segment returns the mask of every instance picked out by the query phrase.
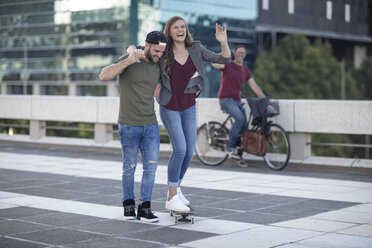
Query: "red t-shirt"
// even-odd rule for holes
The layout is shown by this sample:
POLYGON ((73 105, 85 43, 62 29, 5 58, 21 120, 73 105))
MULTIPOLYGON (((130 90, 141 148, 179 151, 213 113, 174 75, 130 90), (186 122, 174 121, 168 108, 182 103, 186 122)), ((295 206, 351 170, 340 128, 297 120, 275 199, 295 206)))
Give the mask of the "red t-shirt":
POLYGON ((225 65, 225 67, 222 71, 221 80, 221 85, 218 93, 218 97, 219 99, 228 98, 233 98, 240 102, 241 99, 241 87, 245 81, 249 80, 252 76, 251 72, 250 71, 246 66, 242 66, 238 65, 233 62, 228 63, 230 64, 225 65))
POLYGON ((174 61, 171 70, 171 75, 170 80, 172 92, 172 97, 169 103, 164 107, 170 110, 178 111, 182 111, 196 104, 196 93, 189 94, 185 94, 184 91, 189 81, 196 71, 196 69, 192 61, 190 56, 188 56, 187 60, 183 66, 175 60, 174 61))

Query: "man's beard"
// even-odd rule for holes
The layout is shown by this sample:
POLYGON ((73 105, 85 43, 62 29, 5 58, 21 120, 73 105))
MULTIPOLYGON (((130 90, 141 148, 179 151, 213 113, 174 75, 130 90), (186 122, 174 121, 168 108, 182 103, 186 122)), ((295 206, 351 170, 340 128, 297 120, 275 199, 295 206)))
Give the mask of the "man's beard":
POLYGON ((146 53, 146 56, 149 61, 153 63, 156 63, 154 60, 152 55, 151 54, 150 49, 148 49, 146 53))

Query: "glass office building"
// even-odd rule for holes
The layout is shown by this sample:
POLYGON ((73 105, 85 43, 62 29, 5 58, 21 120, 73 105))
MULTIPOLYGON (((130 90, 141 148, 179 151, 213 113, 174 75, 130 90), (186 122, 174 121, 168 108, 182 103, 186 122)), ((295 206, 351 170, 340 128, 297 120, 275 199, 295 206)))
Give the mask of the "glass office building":
MULTIPOLYGON (((128 44, 144 44, 144 40, 147 33, 153 30, 162 30, 167 19, 172 16, 180 14, 188 23, 195 40, 201 41, 208 49, 219 52, 221 48, 215 38, 215 22, 228 25, 228 34, 231 47, 239 43, 245 44, 248 50, 247 63, 251 66, 255 56, 255 40, 254 23, 257 17, 257 0, 242 0, 229 2, 221 0, 195 0, 191 1, 171 0, 108 0, 104 1, 96 0, 0 0, 0 78, 2 94, 80 95, 115 95, 116 87, 116 81, 103 83, 98 80, 98 75, 102 67, 106 66, 123 53, 128 44)), ((206 64, 209 79, 204 86, 204 96, 216 96, 219 85, 220 75, 219 71, 212 70, 210 65, 206 64)))
MULTIPOLYGON (((291 33, 300 33, 313 39, 318 37, 328 39, 337 51, 336 56, 342 58, 357 66, 371 51, 371 20, 372 2, 367 0, 239 0, 232 1, 218 0, 45 0, 0 0, 0 74, 1 94, 84 95, 102 96, 107 95, 112 96, 117 95, 116 81, 102 83, 97 79, 100 70, 124 53, 127 44, 143 44, 147 33, 154 30, 162 30, 166 21, 174 15, 182 16, 188 23, 195 40, 199 40, 210 50, 220 52, 220 47, 215 38, 215 23, 227 24, 230 49, 237 44, 244 44, 248 53, 245 64, 252 68, 258 53, 275 47, 280 38, 291 33)), ((220 82, 220 72, 211 68, 210 64, 205 63, 208 80, 204 81, 202 97, 216 97, 220 82)))
POLYGON ((32 93, 31 86, 42 94, 55 94, 60 95, 75 94, 82 95, 86 94, 86 86, 97 86, 91 90, 101 94, 102 83, 97 82, 97 74, 101 67, 111 62, 129 40, 125 34, 129 28, 128 11, 128 3, 115 7, 109 4, 99 6, 99 1, 56 1, 44 0, 34 1, 30 0, 26 1, 1 0, 0 11, 0 35, 1 81, 7 83, 7 94, 32 93))

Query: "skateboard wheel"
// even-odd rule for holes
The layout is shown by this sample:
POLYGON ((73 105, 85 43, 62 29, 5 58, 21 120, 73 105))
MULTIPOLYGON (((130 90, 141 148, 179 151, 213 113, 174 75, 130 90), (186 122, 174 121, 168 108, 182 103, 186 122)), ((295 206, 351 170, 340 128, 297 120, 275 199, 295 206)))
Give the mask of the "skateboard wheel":
POLYGON ((194 224, 195 222, 194 218, 191 218, 191 224, 194 224))

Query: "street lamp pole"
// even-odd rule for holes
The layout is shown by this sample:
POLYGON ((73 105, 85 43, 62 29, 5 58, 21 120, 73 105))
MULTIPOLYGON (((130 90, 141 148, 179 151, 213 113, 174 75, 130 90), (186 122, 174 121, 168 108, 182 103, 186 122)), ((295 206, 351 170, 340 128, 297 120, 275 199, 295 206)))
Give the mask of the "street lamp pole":
POLYGON ((28 48, 27 39, 26 37, 24 41, 23 58, 23 95, 27 95, 27 79, 28 61, 28 48))
POLYGON ((345 89, 345 58, 343 58, 341 62, 341 99, 344 100, 345 100, 346 96, 345 89))

